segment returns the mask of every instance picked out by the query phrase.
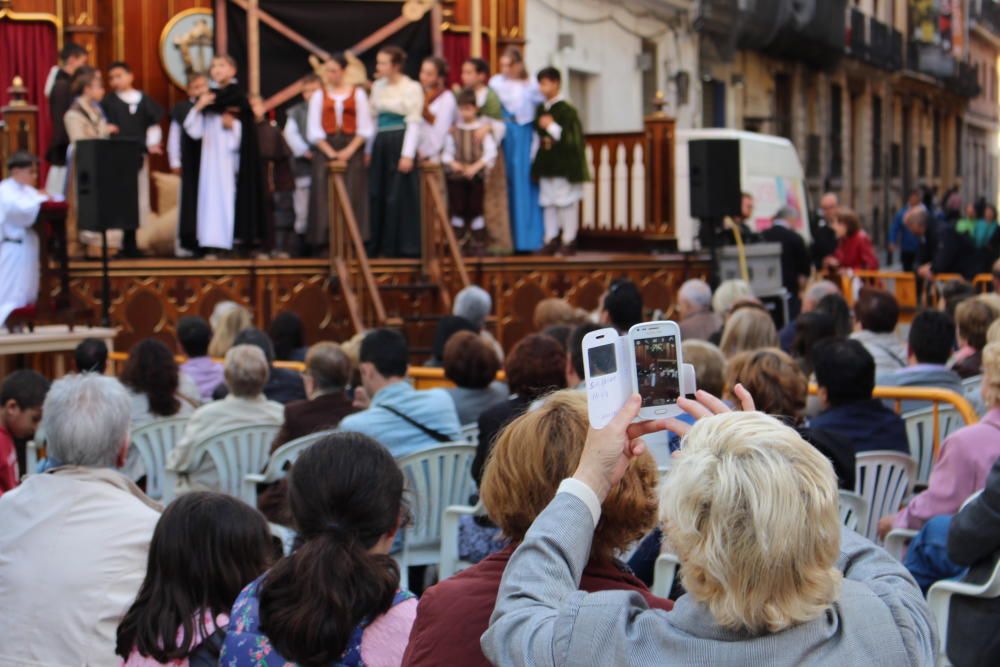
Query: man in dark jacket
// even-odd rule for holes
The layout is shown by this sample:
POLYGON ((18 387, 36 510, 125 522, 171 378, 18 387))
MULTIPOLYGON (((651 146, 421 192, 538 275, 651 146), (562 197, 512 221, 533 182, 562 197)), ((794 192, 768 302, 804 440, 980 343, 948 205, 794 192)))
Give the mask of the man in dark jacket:
POLYGON ((846 438, 853 444, 855 454, 866 451, 887 450, 910 454, 905 425, 902 419, 880 401, 872 398, 875 381, 875 361, 860 342, 854 340, 828 339, 817 344, 814 350, 815 370, 823 411, 809 422, 812 431, 828 431, 846 438))
POLYGON ((799 219, 798 211, 789 206, 783 206, 774 217, 771 227, 763 231, 761 235, 764 242, 781 244, 781 252, 782 283, 789 296, 789 319, 793 320, 800 313, 801 303, 799 295, 811 272, 811 266, 805 241, 800 234, 793 229, 795 221, 799 219))

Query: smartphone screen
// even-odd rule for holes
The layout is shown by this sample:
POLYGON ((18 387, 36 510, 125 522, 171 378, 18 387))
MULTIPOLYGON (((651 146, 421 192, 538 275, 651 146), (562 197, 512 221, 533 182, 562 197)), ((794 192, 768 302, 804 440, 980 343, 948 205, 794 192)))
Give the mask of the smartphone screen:
POLYGON ((634 339, 634 350, 639 393, 642 399, 642 408, 674 404, 679 396, 679 369, 677 361, 677 345, 675 335, 634 339))

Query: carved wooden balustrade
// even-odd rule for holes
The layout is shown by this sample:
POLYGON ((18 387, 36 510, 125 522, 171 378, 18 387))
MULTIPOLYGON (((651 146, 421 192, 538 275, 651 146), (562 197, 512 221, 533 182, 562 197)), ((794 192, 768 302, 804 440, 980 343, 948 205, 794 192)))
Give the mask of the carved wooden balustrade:
POLYGON ((439 288, 439 296, 444 312, 450 312, 452 303, 449 286, 457 285, 459 289, 472 285, 465 261, 449 220, 444 195, 444 183, 442 167, 436 164, 421 165, 422 241, 422 270, 439 288))

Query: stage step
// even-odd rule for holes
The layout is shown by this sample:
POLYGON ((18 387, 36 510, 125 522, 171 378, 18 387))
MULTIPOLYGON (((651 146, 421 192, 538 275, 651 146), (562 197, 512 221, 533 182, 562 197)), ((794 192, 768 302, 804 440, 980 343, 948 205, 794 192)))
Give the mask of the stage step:
POLYGON ((426 282, 428 283, 415 283, 392 285, 377 285, 380 292, 410 292, 433 291, 438 291, 440 286, 435 283, 426 282))

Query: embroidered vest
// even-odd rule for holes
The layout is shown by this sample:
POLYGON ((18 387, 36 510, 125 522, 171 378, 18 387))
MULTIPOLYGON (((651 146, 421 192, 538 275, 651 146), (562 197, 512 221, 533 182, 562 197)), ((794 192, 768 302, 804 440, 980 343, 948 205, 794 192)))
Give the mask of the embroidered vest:
POLYGON ((483 149, 482 142, 476 139, 476 129, 461 129, 457 127, 452 127, 451 131, 455 146, 455 160, 464 165, 476 163, 483 157, 483 149))
POLYGON ((339 132, 348 135, 354 135, 357 131, 357 113, 354 90, 343 102, 341 125, 338 128, 336 109, 336 102, 324 91, 322 117, 323 130, 328 134, 335 134, 339 132))

